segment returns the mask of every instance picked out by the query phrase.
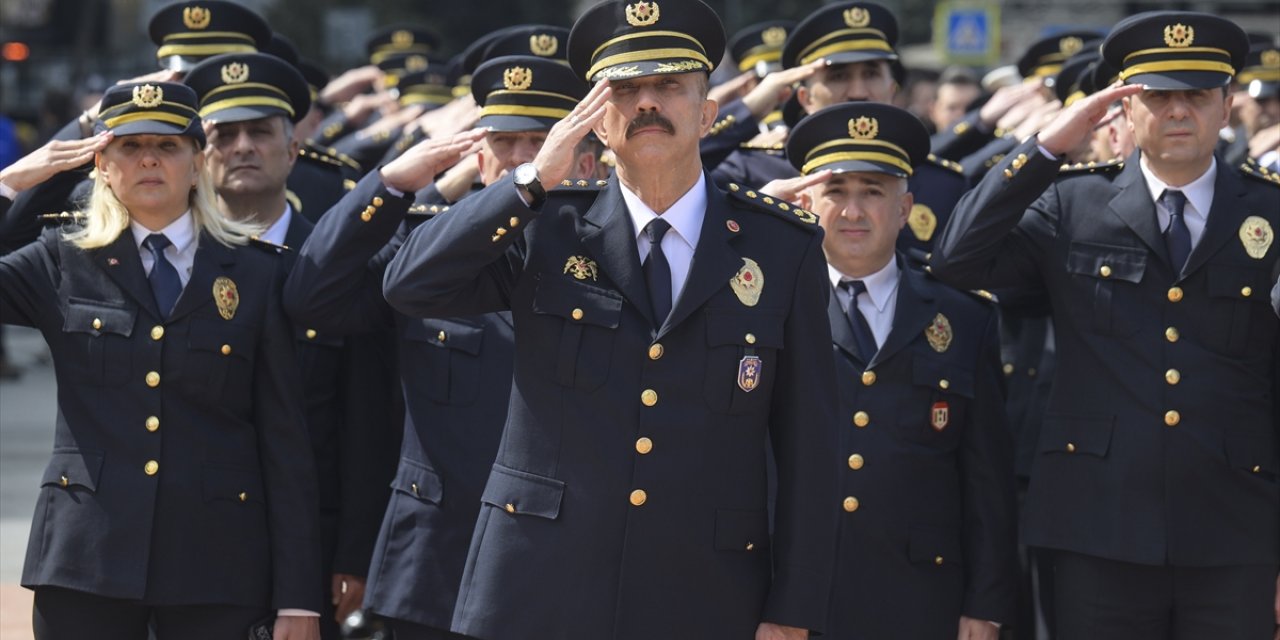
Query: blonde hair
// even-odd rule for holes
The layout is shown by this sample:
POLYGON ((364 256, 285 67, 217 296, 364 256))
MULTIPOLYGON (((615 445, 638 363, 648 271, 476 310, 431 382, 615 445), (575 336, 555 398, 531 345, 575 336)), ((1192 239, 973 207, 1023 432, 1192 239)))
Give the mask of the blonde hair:
MULTIPOLYGON (((96 174, 94 184, 83 211, 83 225, 65 233, 63 238, 82 249, 90 249, 103 247, 115 242, 122 233, 129 228, 130 215, 101 174, 96 174)), ((196 186, 189 195, 189 206, 196 235, 205 232, 214 240, 226 246, 243 245, 264 231, 264 226, 232 220, 222 215, 217 207, 212 179, 207 169, 202 169, 199 173, 196 186)))

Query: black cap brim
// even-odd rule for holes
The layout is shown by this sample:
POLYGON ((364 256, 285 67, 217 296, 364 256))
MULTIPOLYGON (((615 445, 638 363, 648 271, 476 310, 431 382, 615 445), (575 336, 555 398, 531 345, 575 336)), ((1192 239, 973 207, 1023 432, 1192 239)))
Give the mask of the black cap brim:
POLYGON ((282 109, 268 106, 261 106, 247 105, 222 109, 203 117, 211 123, 227 123, 248 121, 276 116, 281 116, 287 119, 292 119, 291 115, 282 109))
POLYGON ((485 115, 479 119, 476 126, 482 128, 497 132, 548 131, 560 119, 513 115, 485 115))
POLYGON ((1173 91, 1208 89, 1218 88, 1228 85, 1232 77, 1224 73, 1209 71, 1171 71, 1160 73, 1145 73, 1132 75, 1125 79, 1125 84, 1132 85, 1141 85, 1150 90, 1173 91))
MULTIPOLYGON (((206 142, 205 134, 198 118, 185 128, 169 123, 153 120, 141 120, 120 125, 111 129, 113 137, 120 137, 134 135, 173 135, 193 138, 202 148, 206 142)), ((100 120, 95 127, 95 132, 100 133, 108 129, 100 120)))
POLYGON ((847 64, 877 60, 894 60, 898 59, 898 55, 893 52, 879 51, 872 50, 870 51, 849 51, 836 53, 823 57, 829 65, 847 64))
POLYGON ((1248 95, 1255 99, 1265 99, 1274 98, 1280 95, 1280 82, 1258 80, 1254 80, 1249 83, 1247 91, 1248 95))
POLYGON ((860 160, 846 160, 823 165, 817 171, 829 170, 835 173, 852 173, 856 172, 889 174, 896 177, 905 178, 909 177, 902 169, 891 164, 860 160))

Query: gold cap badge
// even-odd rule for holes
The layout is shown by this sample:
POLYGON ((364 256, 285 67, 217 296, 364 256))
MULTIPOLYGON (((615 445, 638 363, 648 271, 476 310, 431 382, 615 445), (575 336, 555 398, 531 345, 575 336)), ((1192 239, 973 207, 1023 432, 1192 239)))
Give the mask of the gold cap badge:
POLYGON ((922 242, 927 242, 932 238, 937 226, 937 217, 929 206, 917 203, 913 205, 908 218, 908 224, 912 232, 916 239, 922 242))
POLYGON ((520 91, 528 89, 532 84, 532 71, 527 68, 518 66, 509 68, 504 71, 503 78, 505 89, 513 91, 520 91))
POLYGON ((926 338, 929 344, 936 352, 941 353, 946 351, 949 347, 953 339, 953 333, 951 324, 945 315, 938 313, 925 331, 926 338))
POLYGON ((1260 60, 1262 65, 1267 67, 1280 66, 1280 51, 1273 49, 1261 51, 1260 60))
POLYGON ((222 66, 221 71, 221 78, 225 84, 239 84, 247 81, 249 77, 249 68, 247 64, 237 62, 233 62, 222 66))
POLYGON ((197 30, 201 30, 206 28, 210 25, 211 19, 211 13, 207 8, 196 6, 183 8, 183 20, 184 24, 188 29, 197 30))
POLYGON ((1164 29, 1164 40, 1167 46, 1174 48, 1183 48, 1191 46, 1194 40, 1194 28, 1180 23, 1173 25, 1167 25, 1164 29))
POLYGON ((1070 36, 1060 40, 1059 44, 1061 53, 1068 57, 1073 55, 1081 50, 1083 46, 1083 42, 1080 37, 1070 36))
POLYGON ((537 34, 530 36, 530 49, 533 54, 540 56, 547 57, 554 56, 558 50, 558 37, 548 34, 537 34))
POLYGON ((405 59, 405 69, 409 72, 417 72, 426 70, 429 66, 429 59, 424 56, 416 56, 410 56, 405 59))
POLYGON ((221 317, 226 320, 231 320, 234 316, 239 304, 239 297, 237 288, 235 284, 230 278, 224 277, 218 277, 213 284, 213 296, 218 310, 221 317))
POLYGON ((870 21, 870 17, 869 13, 865 8, 859 7, 855 7, 844 11, 843 15, 845 22, 849 27, 856 28, 866 27, 870 21))
POLYGON ((595 282, 598 278, 598 268, 596 262, 584 256, 571 256, 566 262, 563 273, 569 274, 578 280, 586 280, 588 277, 595 282))
POLYGON ((785 42, 787 34, 785 28, 775 26, 764 30, 761 37, 763 44, 772 47, 781 47, 785 42))
POLYGON ((743 258, 744 265, 730 281, 731 288, 742 304, 749 307, 753 307, 758 303, 763 290, 764 280, 763 272, 754 260, 747 258, 743 258))
POLYGON ((391 38, 392 44, 401 47, 412 45, 414 42, 414 36, 412 32, 407 30, 398 30, 392 33, 391 38))
POLYGON ((1258 216, 1250 216, 1245 219, 1239 231, 1239 236, 1246 252, 1252 259, 1263 259, 1272 245, 1274 238, 1273 229, 1267 220, 1258 216))
POLYGON ((133 104, 141 108, 153 108, 162 104, 164 96, 162 88, 151 84, 145 84, 134 87, 132 95, 132 100, 133 104))
POLYGON ((878 122, 876 118, 866 116, 862 116, 849 121, 849 136, 856 139, 874 139, 878 134, 878 122))
POLYGON ((643 1, 625 6, 625 13, 628 24, 635 27, 641 27, 652 26, 658 22, 660 15, 660 10, 659 6, 656 2, 646 1, 643 1))

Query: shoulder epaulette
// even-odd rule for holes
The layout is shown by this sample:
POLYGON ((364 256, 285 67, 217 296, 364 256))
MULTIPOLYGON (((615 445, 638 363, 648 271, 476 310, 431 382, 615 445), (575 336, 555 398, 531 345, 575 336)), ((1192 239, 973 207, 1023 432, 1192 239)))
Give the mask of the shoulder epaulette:
POLYGON ((299 157, 315 161, 324 164, 340 168, 346 166, 336 158, 319 152, 310 148, 305 147, 299 150, 299 157))
POLYGON ((433 205, 423 204, 416 204, 407 209, 407 215, 412 216, 424 216, 429 217, 446 212, 450 207, 449 205, 431 204, 433 205))
POLYGON ((719 134, 731 126, 736 122, 736 116, 731 114, 726 116, 714 124, 707 135, 714 136, 719 134))
POLYGON ((1280 172, 1274 171, 1260 165, 1251 158, 1239 166, 1242 174, 1251 178, 1274 185, 1280 185, 1280 172))
POLYGON ((956 173, 963 174, 963 169, 961 165, 953 161, 938 157, 935 154, 931 153, 927 157, 928 161, 934 164, 950 170, 956 173))
POLYGON ((299 196, 291 190, 286 189, 285 197, 295 213, 303 213, 303 205, 299 196))
POLYGON ((1083 173, 1112 172, 1121 170, 1124 166, 1124 158, 1117 157, 1102 162, 1066 163, 1062 164, 1060 168, 1060 174, 1076 174, 1083 173))
POLYGON ((355 189, 357 185, 357 181, 350 179, 343 179, 343 187, 345 191, 351 191, 355 189))
POLYGON ((962 290, 974 297, 984 302, 993 304, 998 302, 998 298, 992 293, 984 289, 978 289, 974 290, 962 290))
MULTIPOLYGON (((926 278, 932 282, 936 282, 950 290, 962 293, 984 304, 991 305, 998 304, 999 301, 996 295, 984 289, 957 289, 940 280, 933 274, 931 265, 923 264, 917 267, 924 273, 926 278)), ((931 254, 924 254, 926 262, 931 256, 931 254)))
POLYGON ((984 162, 984 166, 989 169, 993 167, 1004 159, 1006 154, 1000 153, 1001 154, 996 154, 984 162))
POLYGON ((566 188, 594 190, 598 190, 607 186, 609 181, 603 179, 592 181, 584 179, 573 180, 571 179, 566 179, 562 181, 557 189, 566 188))
POLYGON ((762 152, 777 155, 781 155, 786 152, 784 145, 780 143, 776 144, 758 144, 747 142, 739 144, 739 150, 762 152))
POLYGON ((798 225, 811 231, 816 231, 818 227, 818 218, 814 213, 764 194, 759 193, 731 182, 728 186, 728 194, 732 199, 751 205, 753 209, 769 213, 798 225))
POLYGON ((361 171, 361 167, 359 163, 346 154, 338 151, 332 146, 322 150, 316 149, 317 152, 321 154, 337 160, 342 164, 356 171, 361 171))
POLYGON ((288 246, 277 244, 264 240, 257 236, 250 236, 250 245, 278 253, 286 252, 291 250, 288 246))
POLYGON ((62 211, 64 212, 43 214, 38 217, 44 224, 53 225, 70 224, 83 222, 87 216, 85 213, 79 211, 71 212, 62 211))

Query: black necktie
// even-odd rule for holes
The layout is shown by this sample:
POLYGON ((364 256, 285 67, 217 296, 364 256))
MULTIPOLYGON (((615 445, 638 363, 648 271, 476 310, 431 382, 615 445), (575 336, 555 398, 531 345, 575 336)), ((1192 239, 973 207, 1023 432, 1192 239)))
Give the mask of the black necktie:
POLYGON ((1170 215, 1170 224, 1165 234, 1165 240, 1170 257, 1176 273, 1181 273, 1191 250, 1191 242, 1190 233, 1184 218, 1184 211, 1187 197, 1180 191, 1174 190, 1166 190, 1163 196, 1170 215))
POLYGON ((869 362, 871 358, 878 350, 874 336, 866 319, 858 307, 857 300, 858 295, 867 291, 865 284, 859 280, 841 281, 839 286, 845 293, 843 302, 845 314, 849 318, 859 355, 864 362, 869 362))
POLYGON ((650 242, 650 252, 643 266, 655 319, 660 328, 671 311, 672 303, 672 287, 670 266, 661 247, 662 238, 670 228, 670 224, 660 218, 655 218, 646 225, 644 231, 650 242))
POLYGON ((151 234, 143 242, 144 246, 150 251, 153 258, 153 264, 148 279, 160 312, 167 318, 182 291, 182 284, 176 269, 167 259, 164 254, 164 249, 172 244, 164 234, 151 234))

